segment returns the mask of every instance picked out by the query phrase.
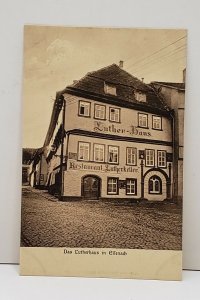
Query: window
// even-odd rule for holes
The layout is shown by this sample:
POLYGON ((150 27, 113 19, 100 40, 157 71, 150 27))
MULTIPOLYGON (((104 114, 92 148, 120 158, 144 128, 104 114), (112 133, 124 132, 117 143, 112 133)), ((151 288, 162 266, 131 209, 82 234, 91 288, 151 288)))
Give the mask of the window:
POLYGON ((105 119, 106 117, 106 106, 102 105, 95 104, 95 116, 93 116, 97 119, 105 119))
POLYGON ((83 101, 79 101, 79 116, 90 117, 90 111, 91 103, 89 102, 83 101))
POLYGON ((114 178, 115 177, 111 178, 108 178, 107 185, 107 192, 108 194, 112 194, 114 195, 118 194, 118 178, 114 178))
POLYGON ((114 108, 110 107, 109 110, 109 120, 113 122, 120 122, 120 109, 116 108, 114 108))
POLYGON ((145 94, 140 91, 134 91, 135 99, 140 102, 146 102, 146 94, 145 94))
POLYGON ((137 180, 135 179, 127 179, 126 182, 126 194, 129 195, 136 195, 137 193, 137 180))
POLYGON ((151 149, 146 149, 145 152, 145 156, 146 166, 151 167, 149 166, 154 166, 155 160, 155 151, 151 149))
POLYGON ((157 159, 158 167, 163 167, 165 168, 167 163, 166 158, 166 151, 158 150, 157 153, 157 159))
POLYGON ((155 175, 151 177, 150 176, 149 183, 149 193, 152 194, 162 194, 162 182, 160 178, 161 177, 159 177, 155 175))
POLYGON ((132 147, 127 147, 126 152, 126 161, 127 165, 137 165, 137 149, 132 147))
POLYGON ((106 94, 115 95, 116 97, 116 87, 112 85, 106 84, 104 86, 104 90, 106 94))
POLYGON ((147 114, 143 114, 139 113, 138 116, 138 126, 140 127, 147 128, 148 126, 148 115, 147 114))
POLYGON ((117 164, 119 160, 119 148, 116 146, 108 146, 108 162, 110 163, 117 164))
POLYGON ((162 121, 161 117, 157 116, 152 116, 152 128, 158 130, 162 130, 162 121))
POLYGON ((89 154, 90 144, 85 142, 79 142, 78 147, 78 159, 81 160, 85 161, 89 161, 89 154))
POLYGON ((99 162, 103 162, 104 160, 105 146, 101 144, 94 144, 94 161, 99 162))

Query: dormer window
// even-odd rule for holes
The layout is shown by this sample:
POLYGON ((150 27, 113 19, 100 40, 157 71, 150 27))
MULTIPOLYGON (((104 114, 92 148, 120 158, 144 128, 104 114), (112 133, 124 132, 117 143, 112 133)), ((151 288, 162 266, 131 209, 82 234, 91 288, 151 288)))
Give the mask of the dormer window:
POLYGON ((136 100, 140 102, 146 102, 146 94, 140 91, 134 91, 134 95, 136 100))
POLYGON ((104 86, 104 91, 107 95, 108 94, 116 96, 117 95, 116 92, 116 87, 113 85, 112 85, 105 83, 104 86))

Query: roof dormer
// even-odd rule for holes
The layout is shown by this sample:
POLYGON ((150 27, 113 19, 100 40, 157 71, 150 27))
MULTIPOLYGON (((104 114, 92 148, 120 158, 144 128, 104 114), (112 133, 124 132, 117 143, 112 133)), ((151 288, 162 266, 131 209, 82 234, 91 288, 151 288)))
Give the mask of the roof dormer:
POLYGON ((116 86, 113 85, 109 83, 104 82, 104 92, 107 94, 116 96, 117 95, 116 90, 116 86))
POLYGON ((146 94, 143 92, 139 90, 134 90, 134 95, 136 100, 140 102, 146 102, 146 94))

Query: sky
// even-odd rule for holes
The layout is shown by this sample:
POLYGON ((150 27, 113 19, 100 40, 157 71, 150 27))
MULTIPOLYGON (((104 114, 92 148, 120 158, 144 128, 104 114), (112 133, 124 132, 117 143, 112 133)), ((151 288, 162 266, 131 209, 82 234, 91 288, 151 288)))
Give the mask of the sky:
POLYGON ((124 60, 124 69, 140 79, 144 77, 144 82, 148 83, 154 81, 182 82, 182 72, 186 65, 186 51, 187 33, 185 30, 161 29, 124 29, 114 28, 110 29, 102 28, 86 28, 42 26, 25 26, 24 33, 24 56, 23 109, 23 147, 36 148, 43 146, 49 123, 56 92, 63 89, 74 81, 82 78, 87 72, 94 71, 114 63, 118 64, 120 60, 124 60))

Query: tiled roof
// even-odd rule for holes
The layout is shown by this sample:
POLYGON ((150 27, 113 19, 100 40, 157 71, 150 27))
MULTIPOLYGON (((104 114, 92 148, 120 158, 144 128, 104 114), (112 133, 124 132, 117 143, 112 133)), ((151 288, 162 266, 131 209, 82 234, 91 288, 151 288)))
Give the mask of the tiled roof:
POLYGON ((55 99, 53 107, 52 112, 51 118, 48 130, 44 143, 44 147, 48 145, 51 139, 53 133, 56 126, 56 124, 60 111, 62 107, 59 103, 60 103, 60 97, 63 93, 66 90, 63 90, 56 93, 56 99, 55 99))
POLYGON ((95 77, 106 81, 111 83, 124 85, 132 87, 138 89, 142 91, 147 91, 148 89, 146 85, 140 80, 127 72, 121 68, 117 65, 116 64, 112 64, 112 65, 106 67, 99 70, 93 72, 89 72, 87 75, 95 77))
POLYGON ((72 85, 68 87, 73 90, 77 90, 94 94, 114 99, 132 103, 138 103, 141 105, 154 107, 158 109, 162 109, 166 110, 166 106, 162 101, 155 91, 151 86, 144 83, 140 80, 119 67, 115 64, 111 65, 96 71, 87 73, 85 77, 76 82, 72 85), (106 94, 104 88, 105 83, 114 85, 116 88, 116 96, 106 94), (146 94, 146 102, 137 101, 134 94, 134 90, 136 91, 140 91, 146 94))
POLYGON ((169 82, 162 82, 154 81, 156 82, 152 82, 152 84, 157 84, 170 87, 178 89, 185 90, 185 83, 181 83, 169 82))

